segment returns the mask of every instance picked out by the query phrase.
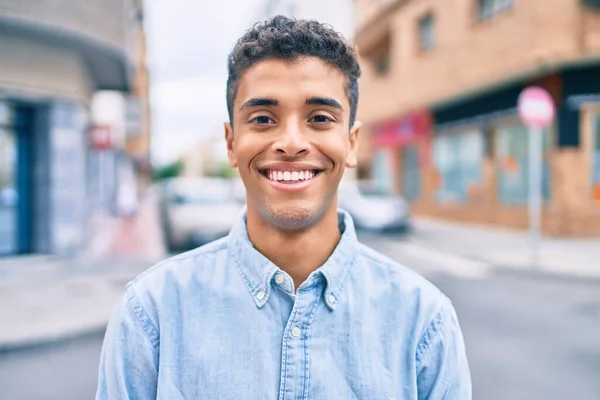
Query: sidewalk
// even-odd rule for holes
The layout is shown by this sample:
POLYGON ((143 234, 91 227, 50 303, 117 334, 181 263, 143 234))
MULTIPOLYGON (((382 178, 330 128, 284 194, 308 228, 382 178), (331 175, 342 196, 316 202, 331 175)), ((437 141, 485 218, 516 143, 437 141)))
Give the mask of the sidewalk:
POLYGON ((151 193, 141 205, 139 214, 131 220, 111 220, 101 216, 93 221, 96 231, 90 247, 77 260, 65 260, 50 256, 26 256, 0 260, 0 352, 61 340, 89 333, 103 331, 111 313, 123 293, 124 284, 167 255, 163 245, 155 195, 151 193))
POLYGON ((439 252, 445 253, 488 264, 495 268, 506 268, 529 272, 546 273, 571 277, 600 279, 600 239, 570 239, 542 237, 539 244, 539 256, 537 265, 531 265, 529 236, 527 232, 446 222, 421 218, 414 221, 415 232, 407 238, 408 242, 439 252))

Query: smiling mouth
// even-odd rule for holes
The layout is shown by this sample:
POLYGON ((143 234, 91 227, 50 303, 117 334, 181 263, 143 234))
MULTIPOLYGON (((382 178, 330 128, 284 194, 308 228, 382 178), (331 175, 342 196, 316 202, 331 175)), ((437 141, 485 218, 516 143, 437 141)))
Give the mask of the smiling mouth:
POLYGON ((324 170, 316 169, 312 169, 300 171, 291 171, 271 170, 267 169, 258 171, 266 178, 272 181, 287 184, 293 184, 295 183, 309 181, 316 178, 324 170))

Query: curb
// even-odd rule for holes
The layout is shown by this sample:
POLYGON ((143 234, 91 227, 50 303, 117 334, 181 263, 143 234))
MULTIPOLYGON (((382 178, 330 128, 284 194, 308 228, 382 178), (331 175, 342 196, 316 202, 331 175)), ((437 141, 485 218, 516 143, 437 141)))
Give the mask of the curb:
POLYGON ((79 330, 72 330, 68 332, 60 333, 52 335, 33 337, 21 340, 8 341, 4 342, 0 342, 0 355, 8 353, 26 350, 34 348, 52 345, 57 345, 76 339, 104 334, 107 324, 105 323, 100 325, 86 327, 79 330))
POLYGON ((523 277, 552 281, 570 282, 583 284, 596 285, 600 285, 600 275, 580 274, 556 271, 540 268, 536 269, 524 267, 519 267, 493 264, 492 267, 495 275, 517 275, 523 277))

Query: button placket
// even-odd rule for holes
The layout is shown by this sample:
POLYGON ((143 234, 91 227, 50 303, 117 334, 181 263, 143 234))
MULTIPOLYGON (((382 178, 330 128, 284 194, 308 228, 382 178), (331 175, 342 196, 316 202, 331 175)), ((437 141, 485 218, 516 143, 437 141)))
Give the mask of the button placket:
POLYGON ((299 337, 301 333, 301 329, 298 326, 294 326, 291 330, 291 334, 294 338, 298 338, 299 337))
POLYGON ((296 399, 303 395, 306 382, 306 366, 308 354, 305 352, 308 337, 307 332, 310 328, 311 319, 315 304, 320 299, 318 287, 313 287, 309 290, 299 290, 296 294, 293 308, 284 333, 282 353, 281 381, 279 400, 296 399))

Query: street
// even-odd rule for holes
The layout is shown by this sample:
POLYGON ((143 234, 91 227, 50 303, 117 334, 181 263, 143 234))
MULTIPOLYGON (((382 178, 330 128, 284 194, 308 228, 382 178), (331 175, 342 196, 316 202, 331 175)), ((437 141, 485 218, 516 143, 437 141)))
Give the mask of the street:
MULTIPOLYGON (((522 272, 498 272, 466 259, 430 255, 400 238, 383 238, 367 235, 362 237, 362 241, 398 261, 416 270, 434 283, 451 298, 457 310, 466 340, 473 381, 473 398, 486 400, 529 399, 560 400, 569 399, 594 400, 600 398, 600 288, 600 282, 574 279, 550 277, 522 272)), ((61 344, 0 354, 0 398, 25 400, 32 399, 81 399, 94 398, 98 361, 102 337, 96 335, 61 344)))
POLYGON ((94 399, 97 379, 99 356, 102 343, 102 335, 97 334, 50 346, 37 347, 0 354, 0 398, 8 400, 65 400, 94 399))

